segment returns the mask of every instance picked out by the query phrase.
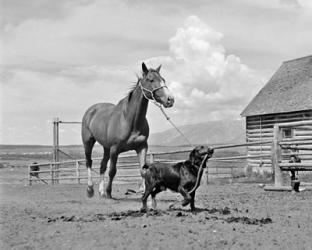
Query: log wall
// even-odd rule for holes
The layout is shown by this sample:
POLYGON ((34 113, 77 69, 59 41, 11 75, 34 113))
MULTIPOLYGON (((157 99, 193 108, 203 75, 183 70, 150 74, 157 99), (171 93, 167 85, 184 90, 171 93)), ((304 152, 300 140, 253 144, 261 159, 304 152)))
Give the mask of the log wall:
MULTIPOLYGON (((308 120, 312 120, 312 110, 307 110, 303 111, 285 113, 275 114, 270 114, 254 116, 250 116, 246 117, 246 138, 247 142, 261 141, 266 140, 273 140, 273 130, 274 124, 279 123, 292 122, 308 120)), ((288 137, 301 139, 304 138, 311 138, 311 142, 307 142, 307 145, 303 145, 305 146, 312 147, 312 126, 307 126, 293 129, 285 129, 282 134, 283 139, 288 137)), ((248 159, 248 166, 252 168, 257 171, 271 171, 271 161, 267 158, 261 158, 257 159, 248 159)), ((249 156, 256 155, 270 154, 271 150, 271 145, 259 145, 255 146, 248 146, 247 151, 249 156)), ((305 150, 300 150, 299 154, 305 154, 305 150)), ((284 150, 283 154, 287 154, 287 150, 284 150)))

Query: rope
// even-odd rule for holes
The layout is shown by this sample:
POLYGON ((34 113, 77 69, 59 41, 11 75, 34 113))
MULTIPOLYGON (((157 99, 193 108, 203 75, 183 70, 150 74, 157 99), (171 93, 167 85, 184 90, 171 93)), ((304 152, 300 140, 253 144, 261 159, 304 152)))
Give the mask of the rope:
POLYGON ((206 162, 208 159, 208 154, 206 155, 205 156, 200 166, 197 176, 196 183, 192 190, 187 193, 191 194, 196 191, 197 188, 199 187, 200 183, 202 177, 204 164, 206 164, 206 162))
POLYGON ((165 83, 164 79, 162 79, 164 83, 165 84, 161 86, 151 90, 147 89, 142 86, 141 79, 140 79, 138 84, 139 84, 140 87, 143 95, 147 100, 149 100, 155 104, 161 111, 165 117, 170 123, 178 132, 185 140, 190 146, 194 146, 193 145, 177 126, 170 120, 170 118, 165 112, 161 104, 159 104, 156 100, 154 96, 154 92, 162 88, 168 88, 165 83), (144 91, 149 92, 151 96, 151 98, 148 98, 145 93, 144 91))
POLYGON ((193 145, 190 141, 182 132, 171 120, 169 116, 167 115, 162 106, 162 105, 156 102, 153 102, 156 106, 160 108, 161 111, 167 120, 177 131, 185 140, 190 146, 194 146, 193 145))

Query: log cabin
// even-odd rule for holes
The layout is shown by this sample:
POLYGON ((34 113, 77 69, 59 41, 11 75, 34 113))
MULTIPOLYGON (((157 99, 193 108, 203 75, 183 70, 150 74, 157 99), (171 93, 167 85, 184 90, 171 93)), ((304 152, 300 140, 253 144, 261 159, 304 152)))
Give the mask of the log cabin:
MULTIPOLYGON (((307 120, 312 120, 312 55, 283 62, 279 69, 275 72, 271 78, 266 84, 252 100, 243 111, 241 115, 246 118, 246 138, 247 142, 261 141, 271 139, 273 139, 273 127, 275 123, 291 122, 307 120)), ((258 158, 248 159, 248 166, 254 170, 259 171, 271 171, 271 161, 269 157, 260 157, 258 158)), ((282 138, 288 138, 306 136, 312 136, 312 129, 301 130, 288 128, 282 131, 282 138)), ((247 150, 249 155, 257 155, 270 154, 271 149, 271 145, 263 145, 259 146, 249 146, 247 150)))

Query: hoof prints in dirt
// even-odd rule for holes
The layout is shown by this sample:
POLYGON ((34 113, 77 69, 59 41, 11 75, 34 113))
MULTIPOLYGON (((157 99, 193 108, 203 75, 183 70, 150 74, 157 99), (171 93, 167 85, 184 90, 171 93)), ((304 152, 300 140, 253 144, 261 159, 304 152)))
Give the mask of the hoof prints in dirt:
POLYGON ((102 221, 106 219, 104 214, 96 214, 87 218, 77 217, 73 215, 74 216, 62 216, 53 218, 49 217, 46 219, 48 219, 48 223, 57 222, 57 221, 66 222, 89 222, 102 221))
POLYGON ((260 225, 272 223, 272 219, 268 217, 266 218, 259 219, 244 217, 231 217, 226 219, 226 221, 229 223, 236 222, 240 222, 244 224, 256 225, 260 225))
POLYGON ((267 217, 268 218, 263 218, 259 219, 246 217, 245 216, 241 217, 236 217, 220 218, 215 216, 213 217, 206 217, 207 220, 213 219, 214 220, 222 220, 228 223, 233 223, 233 222, 245 224, 252 225, 259 225, 268 224, 273 222, 271 218, 267 217))
POLYGON ((229 208, 227 207, 219 209, 214 208, 210 209, 204 209, 204 211, 207 211, 209 213, 216 213, 218 212, 219 214, 226 215, 231 214, 231 212, 229 208))
POLYGON ((143 213, 139 211, 127 210, 129 211, 123 212, 116 212, 109 214, 95 214, 91 216, 84 217, 68 216, 61 216, 53 218, 49 217, 47 219, 48 223, 57 222, 57 221, 66 222, 90 222, 103 221, 107 219, 116 220, 121 220, 130 217, 134 218, 137 217, 141 217, 145 215, 148 216, 161 216, 168 213, 165 212, 154 210, 147 213, 143 213))
MULTIPOLYGON (((207 220, 211 219, 218 220, 222 220, 228 223, 233 223, 233 222, 251 225, 260 225, 272 223, 272 219, 268 217, 259 219, 246 217, 247 216, 238 217, 234 217, 222 218, 215 216, 213 217, 206 217, 207 220)), ((211 214, 214 213, 218 213, 223 215, 227 215, 231 214, 231 212, 229 208, 227 207, 219 209, 214 208, 210 209, 203 209, 203 211, 206 211, 211 214)), ((239 210, 235 208, 234 211, 236 212, 240 212, 239 210)), ((244 212, 248 213, 249 212, 248 209, 244 212)))
POLYGON ((161 216, 168 213, 158 210, 153 210, 149 211, 146 213, 139 211, 135 211, 129 210, 125 212, 115 212, 108 215, 111 219, 112 220, 120 220, 129 217, 141 217, 145 215, 148 216, 161 216))
MULTIPOLYGON (((165 211, 157 210, 151 210, 146 213, 136 210, 129 210, 125 212, 115 212, 108 214, 96 214, 84 217, 78 217, 74 215, 70 216, 62 216, 53 218, 47 217, 48 223, 58 222, 56 221, 67 222, 96 222, 103 221, 108 219, 116 221, 122 220, 128 218, 136 218, 146 216, 158 216, 169 215, 170 213, 165 211)), ((205 216, 206 220, 219 220, 224 221, 228 223, 240 223, 250 225, 262 225, 272 223, 272 219, 268 217, 259 219, 255 218, 250 218, 245 216, 239 217, 235 217, 233 216, 224 218, 216 216, 205 216)), ((231 214, 230 208, 227 207, 219 209, 214 208, 210 209, 197 209, 197 212, 205 212, 211 214, 218 213, 221 215, 227 215, 231 214)), ((188 213, 182 213, 182 211, 179 211, 173 216, 178 217, 187 217, 191 215, 188 213)))

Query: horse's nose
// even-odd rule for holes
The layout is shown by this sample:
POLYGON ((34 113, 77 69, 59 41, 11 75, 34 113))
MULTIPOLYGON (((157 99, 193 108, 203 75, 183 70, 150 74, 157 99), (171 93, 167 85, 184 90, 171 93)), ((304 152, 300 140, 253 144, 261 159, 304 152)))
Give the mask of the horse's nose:
POLYGON ((167 98, 166 107, 172 107, 174 103, 174 97, 169 95, 167 98))

